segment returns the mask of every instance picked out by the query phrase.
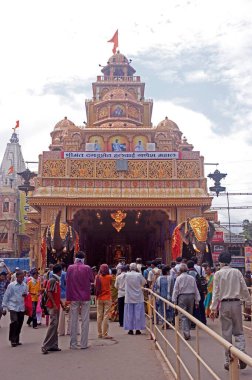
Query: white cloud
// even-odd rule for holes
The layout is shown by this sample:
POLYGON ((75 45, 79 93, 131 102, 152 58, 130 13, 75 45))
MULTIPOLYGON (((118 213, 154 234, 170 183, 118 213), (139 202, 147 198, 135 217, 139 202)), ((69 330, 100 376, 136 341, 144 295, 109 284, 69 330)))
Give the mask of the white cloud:
POLYGON ((204 82, 209 81, 211 80, 211 76, 209 74, 202 70, 199 70, 195 71, 187 72, 185 76, 185 80, 188 82, 204 82))

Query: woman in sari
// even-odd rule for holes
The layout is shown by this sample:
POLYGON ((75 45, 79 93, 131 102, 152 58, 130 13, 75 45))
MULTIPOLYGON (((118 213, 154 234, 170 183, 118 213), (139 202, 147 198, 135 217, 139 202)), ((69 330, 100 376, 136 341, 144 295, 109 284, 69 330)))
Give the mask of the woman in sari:
POLYGON ((205 297, 204 303, 205 309, 206 317, 209 317, 211 312, 210 307, 212 300, 213 284, 214 274, 213 274, 210 266, 208 265, 205 269, 205 271, 206 275, 205 275, 207 282, 207 294, 205 297))
POLYGON ((111 272, 112 272, 111 292, 112 304, 110 310, 110 320, 114 322, 119 321, 118 302, 118 291, 116 287, 115 288, 116 275, 117 271, 116 268, 112 268, 111 272))

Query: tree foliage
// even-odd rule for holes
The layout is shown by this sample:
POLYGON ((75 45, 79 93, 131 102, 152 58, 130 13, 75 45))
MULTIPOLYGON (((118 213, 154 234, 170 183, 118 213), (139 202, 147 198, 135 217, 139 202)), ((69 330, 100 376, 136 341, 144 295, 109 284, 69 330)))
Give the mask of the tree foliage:
POLYGON ((252 221, 251 223, 248 219, 244 219, 246 220, 243 220, 242 224, 243 230, 243 234, 247 240, 252 240, 252 221))

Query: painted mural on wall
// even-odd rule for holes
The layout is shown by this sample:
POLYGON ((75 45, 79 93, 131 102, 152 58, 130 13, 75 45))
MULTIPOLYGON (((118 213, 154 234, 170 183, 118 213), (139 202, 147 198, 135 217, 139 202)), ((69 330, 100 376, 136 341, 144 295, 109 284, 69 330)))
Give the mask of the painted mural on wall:
POLYGON ((133 150, 136 151, 145 151, 147 147, 148 140, 146 136, 135 136, 133 139, 133 150))
POLYGON ((89 138, 89 143, 93 143, 94 145, 94 150, 97 151, 104 151, 105 146, 103 138, 100 136, 93 136, 89 138))
POLYGON ((126 137, 122 136, 114 136, 110 138, 108 144, 108 151, 119 152, 129 151, 129 143, 126 137))
POLYGON ((125 115, 125 107, 121 105, 116 105, 112 107, 111 115, 114 117, 124 117, 125 115))

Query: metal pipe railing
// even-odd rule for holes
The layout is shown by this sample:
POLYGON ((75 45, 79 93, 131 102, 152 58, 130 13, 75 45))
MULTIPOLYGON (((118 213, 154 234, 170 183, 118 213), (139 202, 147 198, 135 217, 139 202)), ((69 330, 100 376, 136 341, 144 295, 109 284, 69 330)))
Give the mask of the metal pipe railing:
POLYGON ((205 333, 226 350, 230 353, 229 379, 238 380, 239 376, 238 364, 239 360, 245 362, 248 366, 252 367, 252 358, 243 352, 239 350, 215 332, 194 317, 179 306, 174 304, 163 298, 151 290, 145 288, 144 293, 149 296, 144 298, 147 305, 147 311, 146 315, 148 323, 147 329, 165 361, 176 380, 181 380, 182 378, 181 371, 183 370, 189 379, 195 379, 199 380, 203 379, 201 372, 202 367, 210 374, 212 379, 221 380, 221 379, 205 360, 200 356, 200 330, 205 333), (180 332, 179 326, 180 322, 179 312, 185 316, 196 325, 196 348, 190 345, 184 338, 180 332), (187 350, 196 358, 196 376, 190 372, 190 370, 183 360, 181 352, 181 341, 185 345, 187 350), (167 338, 163 332, 158 328, 157 319, 162 319, 164 331, 168 328, 167 327, 173 331, 175 336, 175 342, 172 346, 172 340, 167 338), (166 319, 166 307, 173 308, 175 315, 175 326, 166 319), (156 308, 156 301, 159 300, 163 302, 163 307, 164 315, 161 315, 156 308), (172 360, 170 356, 170 352, 175 355, 175 365, 172 364, 172 360), (162 344, 160 341, 162 338, 162 344))

